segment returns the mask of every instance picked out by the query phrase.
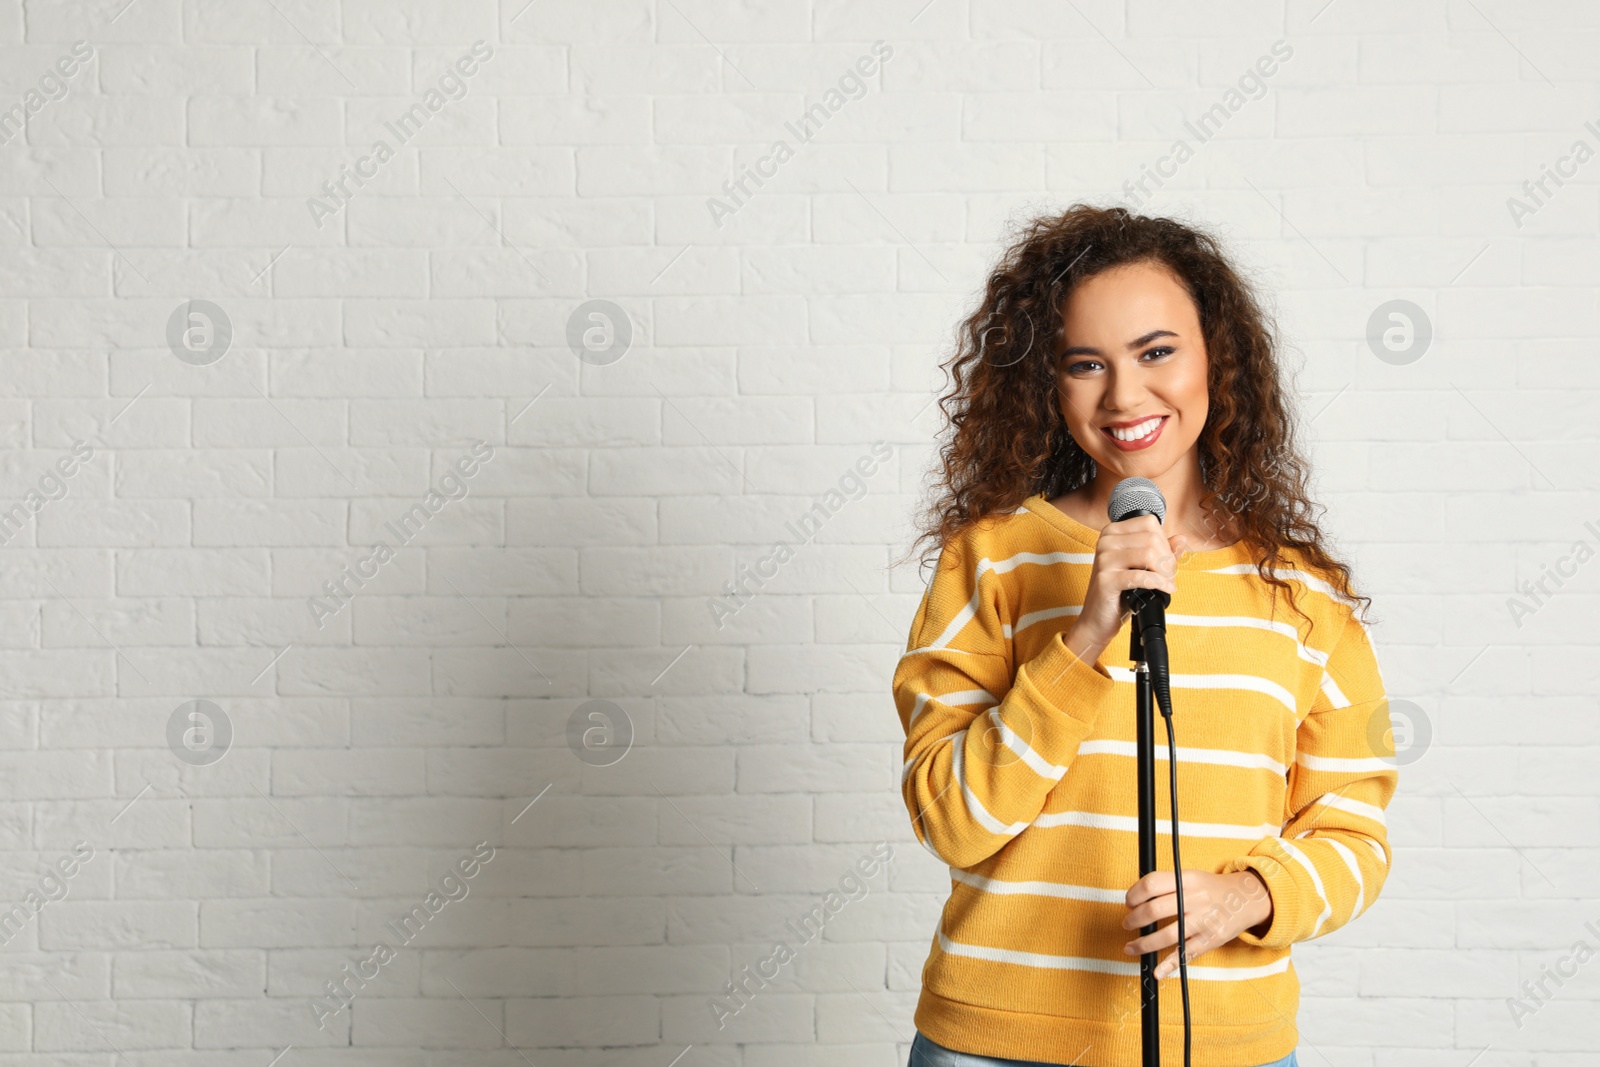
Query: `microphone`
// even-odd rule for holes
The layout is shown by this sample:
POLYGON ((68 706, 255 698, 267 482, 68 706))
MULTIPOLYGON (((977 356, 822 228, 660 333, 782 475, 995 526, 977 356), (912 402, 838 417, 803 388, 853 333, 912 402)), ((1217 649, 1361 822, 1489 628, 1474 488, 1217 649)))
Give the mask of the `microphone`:
MULTIPOLYGON (((1133 624, 1148 667, 1160 710, 1164 716, 1171 717, 1170 678, 1165 630, 1165 609, 1171 601, 1165 590, 1139 588, 1123 590, 1122 603, 1133 613, 1133 624)), ((1164 524, 1166 505, 1158 486, 1148 478, 1130 477, 1122 480, 1113 488, 1108 504, 1108 515, 1113 523, 1141 515, 1153 515, 1164 524)))

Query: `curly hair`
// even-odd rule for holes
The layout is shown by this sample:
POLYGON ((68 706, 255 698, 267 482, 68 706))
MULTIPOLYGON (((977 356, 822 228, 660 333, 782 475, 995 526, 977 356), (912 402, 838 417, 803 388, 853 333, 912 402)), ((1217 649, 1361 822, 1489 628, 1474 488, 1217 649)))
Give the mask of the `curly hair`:
POLYGON ((1209 414, 1198 441, 1202 472, 1201 511, 1231 519, 1261 578, 1308 620, 1291 584, 1273 573, 1282 562, 1309 568, 1351 606, 1359 601, 1364 622, 1372 601, 1352 589, 1350 568, 1330 553, 1317 521, 1326 510, 1309 498, 1309 466, 1297 447, 1294 417, 1280 375, 1273 324, 1255 294, 1210 234, 1171 219, 1078 203, 1059 215, 1040 216, 1026 223, 990 274, 981 305, 957 327, 956 351, 942 366, 951 389, 938 399, 947 423, 934 499, 921 515, 909 559, 923 544, 921 566, 959 532, 989 516, 1014 511, 1031 495, 1059 496, 1091 482, 1097 465, 1070 436, 1057 402, 1056 352, 1068 295, 1083 281, 1111 268, 1140 262, 1164 265, 1183 284, 1197 307, 1208 358, 1209 414))

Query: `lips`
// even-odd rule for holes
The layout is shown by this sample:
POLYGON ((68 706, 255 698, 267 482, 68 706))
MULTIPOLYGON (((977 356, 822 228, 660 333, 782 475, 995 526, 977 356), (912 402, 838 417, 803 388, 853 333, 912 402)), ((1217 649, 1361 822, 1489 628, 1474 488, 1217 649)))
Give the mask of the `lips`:
POLYGON ((1129 425, 1105 426, 1100 427, 1102 433, 1115 447, 1125 452, 1137 451, 1150 447, 1158 440, 1170 416, 1157 416, 1147 419, 1139 420, 1129 425), (1122 433, 1125 438, 1135 434, 1143 434, 1131 439, 1119 438, 1113 431, 1122 433))

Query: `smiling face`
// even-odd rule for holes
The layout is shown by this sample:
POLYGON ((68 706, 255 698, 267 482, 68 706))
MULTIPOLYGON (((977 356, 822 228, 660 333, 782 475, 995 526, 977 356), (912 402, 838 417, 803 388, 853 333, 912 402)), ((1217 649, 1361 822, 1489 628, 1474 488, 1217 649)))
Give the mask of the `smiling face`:
POLYGON ((1108 269, 1075 286, 1066 303, 1057 359, 1058 403, 1072 436, 1097 464, 1101 484, 1135 476, 1158 479, 1185 461, 1198 473, 1197 441, 1208 415, 1207 356, 1198 310, 1182 284, 1164 265, 1139 262, 1108 269))

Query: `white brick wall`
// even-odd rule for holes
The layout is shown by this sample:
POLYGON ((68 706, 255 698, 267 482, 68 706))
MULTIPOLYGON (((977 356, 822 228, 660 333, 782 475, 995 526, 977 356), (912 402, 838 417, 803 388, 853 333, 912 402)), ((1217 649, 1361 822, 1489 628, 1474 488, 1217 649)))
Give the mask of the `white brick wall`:
POLYGON ((1519 1019, 1510 1002, 1584 941, 1600 951, 1596 565, 1584 565, 1520 628, 1505 603, 1600 522, 1595 422, 1600 163, 1589 163, 1519 228, 1505 203, 1592 130, 1600 8, 1572 0, 1381 3, 1376 0, 886 0, 0 0, 0 111, 14 107, 82 40, 94 54, 0 151, 0 506, 19 499, 79 440, 94 454, 4 550, 0 589, 0 912, 24 901, 79 840, 95 852, 0 951, 0 1067, 363 1067, 833 1067, 903 1063, 922 959, 947 883, 912 840, 894 785, 900 744, 887 684, 921 588, 912 568, 890 572, 933 454, 935 366, 1012 218, 1086 198, 1109 202, 1280 38, 1294 54, 1148 204, 1212 224, 1275 297, 1308 416, 1330 525, 1378 603, 1380 654, 1391 689, 1430 716, 1434 740, 1390 809, 1398 864, 1381 900, 1359 923, 1295 953, 1304 985, 1301 1063, 1348 1067, 1571 1067, 1599 1062, 1600 963, 1584 964, 1519 1019), (707 1003, 880 840, 896 845, 893 863, 720 1032, 707 1003), (309 1004, 482 840, 495 858, 320 1031, 309 1004), (320 629, 306 608, 480 438, 495 456, 320 629), (894 57, 719 228, 706 207, 879 39, 894 57), (719 629, 711 607, 879 439, 894 447, 853 501, 719 629), (480 40, 494 50, 420 132, 318 228, 307 206, 480 40), (1381 362, 1363 341, 1372 309, 1400 297, 1433 318, 1434 347, 1410 366, 1381 362), (232 349, 209 367, 180 362, 167 343, 168 316, 191 298, 216 302, 233 323, 232 349), (585 765, 567 746, 568 717, 591 698, 626 709, 634 748, 613 766, 585 765), (222 706, 235 734, 222 762, 190 766, 168 749, 168 717, 196 698, 222 706), (590 298, 622 306, 634 337, 620 362, 581 362, 567 346, 568 318, 590 298))

